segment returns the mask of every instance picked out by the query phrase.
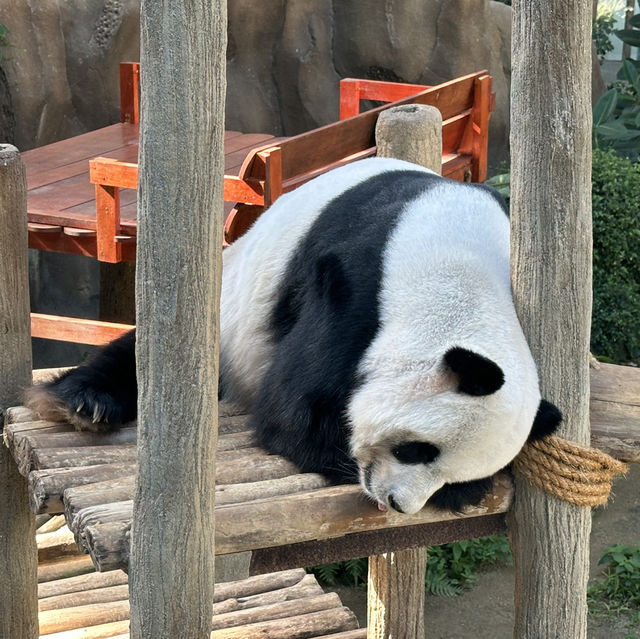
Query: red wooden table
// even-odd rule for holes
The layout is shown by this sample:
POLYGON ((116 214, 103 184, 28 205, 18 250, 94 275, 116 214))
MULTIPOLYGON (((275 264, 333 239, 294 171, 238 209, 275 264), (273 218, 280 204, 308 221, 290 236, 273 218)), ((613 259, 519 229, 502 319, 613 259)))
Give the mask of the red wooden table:
MULTIPOLYGON (((30 248, 98 257, 96 235, 96 192, 89 176, 89 160, 97 156, 105 156, 124 162, 136 163, 138 158, 139 125, 123 122, 26 152, 22 156, 27 172, 27 201, 30 248)), ((277 139, 267 134, 245 134, 228 130, 225 134, 225 175, 237 175, 248 152, 277 139)), ((136 209, 136 190, 123 188, 120 195, 120 223, 123 260, 135 261, 136 209)), ((225 216, 230 212, 235 202, 225 202, 225 216)))

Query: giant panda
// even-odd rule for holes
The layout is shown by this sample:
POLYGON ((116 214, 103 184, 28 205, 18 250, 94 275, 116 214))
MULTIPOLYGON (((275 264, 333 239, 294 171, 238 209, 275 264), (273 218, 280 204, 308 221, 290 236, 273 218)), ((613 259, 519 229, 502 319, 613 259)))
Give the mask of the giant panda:
MULTIPOLYGON (((258 445, 292 460, 304 472, 320 472, 333 482, 360 482, 364 492, 382 509, 414 514, 426 504, 456 510, 478 503, 491 486, 490 476, 510 463, 526 441, 552 433, 562 418, 556 407, 540 398, 536 367, 518 321, 512 299, 509 272, 509 224, 505 203, 496 192, 485 186, 454 182, 416 165, 398 160, 371 158, 333 169, 278 199, 241 238, 224 251, 221 306, 220 394, 248 410, 258 445)), ((70 419, 79 429, 111 429, 136 418, 135 334, 131 333, 108 345, 93 361, 31 391, 27 403, 44 417, 70 419)))

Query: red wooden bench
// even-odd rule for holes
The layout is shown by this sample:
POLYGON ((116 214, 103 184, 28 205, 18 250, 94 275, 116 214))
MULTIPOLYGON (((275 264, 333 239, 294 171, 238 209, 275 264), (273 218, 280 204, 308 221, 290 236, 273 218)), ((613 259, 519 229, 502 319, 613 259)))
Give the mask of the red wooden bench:
MULTIPOLYGON (((491 78, 485 70, 430 87, 418 85, 344 78, 340 84, 340 121, 285 139, 278 139, 265 134, 243 134, 227 131, 225 135, 225 244, 230 243, 245 232, 261 212, 280 196, 323 172, 351 161, 375 155, 375 124, 382 109, 404 104, 425 104, 438 108, 442 115, 442 175, 458 180, 482 181, 486 178, 489 118, 495 103, 491 78), (361 100, 371 100, 386 103, 360 114, 361 100)), ((99 260, 112 263, 135 260, 137 165, 139 125, 139 63, 122 63, 121 68, 121 123, 28 152, 23 155, 27 167, 29 235, 30 247, 93 256, 99 260)), ((34 315, 32 325, 33 336, 100 344, 110 340, 127 328, 88 320, 68 322, 66 318, 34 315)))

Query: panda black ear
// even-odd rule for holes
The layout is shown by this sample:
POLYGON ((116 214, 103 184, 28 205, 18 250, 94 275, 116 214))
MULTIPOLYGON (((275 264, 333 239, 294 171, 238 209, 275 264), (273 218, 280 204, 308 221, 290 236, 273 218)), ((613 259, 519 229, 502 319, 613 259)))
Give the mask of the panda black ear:
POLYGON ((472 351, 455 346, 445 353, 444 360, 447 365, 458 377, 458 391, 464 393, 475 396, 489 395, 500 389, 504 383, 504 374, 501 368, 493 361, 472 351))
POLYGON ((328 252, 321 256, 317 261, 315 267, 315 284, 318 295, 326 300, 333 308, 338 309, 344 306, 349 300, 351 296, 351 288, 342 263, 338 256, 332 252, 328 252))
POLYGON ((556 406, 546 400, 542 399, 540 402, 527 442, 531 442, 539 440, 548 435, 552 434, 556 431, 562 420, 562 413, 556 406))

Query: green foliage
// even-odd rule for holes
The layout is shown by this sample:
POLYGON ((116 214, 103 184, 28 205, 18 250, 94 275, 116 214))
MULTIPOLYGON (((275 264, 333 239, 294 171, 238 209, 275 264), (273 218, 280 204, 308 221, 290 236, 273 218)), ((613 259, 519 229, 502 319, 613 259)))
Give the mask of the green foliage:
POLYGON ((613 50, 613 45, 610 39, 614 29, 614 23, 615 19, 612 11, 606 11, 604 12, 598 11, 598 15, 594 21, 592 28, 592 38, 596 47, 598 57, 601 62, 606 54, 613 50))
MULTIPOLYGON (((633 160, 637 160, 640 152, 640 62, 628 59, 623 62, 617 76, 617 80, 612 86, 600 99, 593 109, 593 136, 594 146, 603 147, 610 146, 614 148, 621 154, 633 160)), ((623 42, 636 46, 640 46, 640 15, 636 15, 629 20, 628 24, 631 28, 620 30, 614 32, 623 42)))
POLYGON ((496 189, 508 202, 510 197, 510 171, 496 175, 486 180, 486 183, 496 189))
MULTIPOLYGON (((632 546, 617 544, 607 548, 599 563, 606 565, 606 572, 603 580, 594 581, 589 585, 587 595, 590 614, 597 617, 606 617, 623 613, 630 613, 630 623, 636 626, 640 623, 640 541, 632 546)), ((625 637, 636 638, 638 634, 630 633, 625 637)))
MULTIPOLYGON (((478 568, 487 565, 510 560, 511 556, 508 542, 505 536, 494 536, 484 538, 458 542, 428 548, 425 585, 428 592, 438 596, 453 596, 459 594, 476 580, 478 568)), ((366 558, 315 566, 307 570, 314 573, 321 584, 331 586, 339 585, 358 586, 366 584, 368 563, 366 558)))
POLYGON ((640 206, 640 164, 633 163, 610 150, 594 149, 592 181, 593 229, 594 244, 593 251, 593 305, 591 349, 599 357, 603 356, 617 362, 623 362, 640 357, 640 206))
MULTIPOLYGON (((640 205, 640 165, 620 156, 613 150, 595 148, 593 154, 592 189, 593 223, 593 299, 591 349, 600 360, 613 362, 627 362, 640 357, 640 205)), ((487 183, 498 189, 508 201, 510 193, 510 172, 490 178, 487 183)))

